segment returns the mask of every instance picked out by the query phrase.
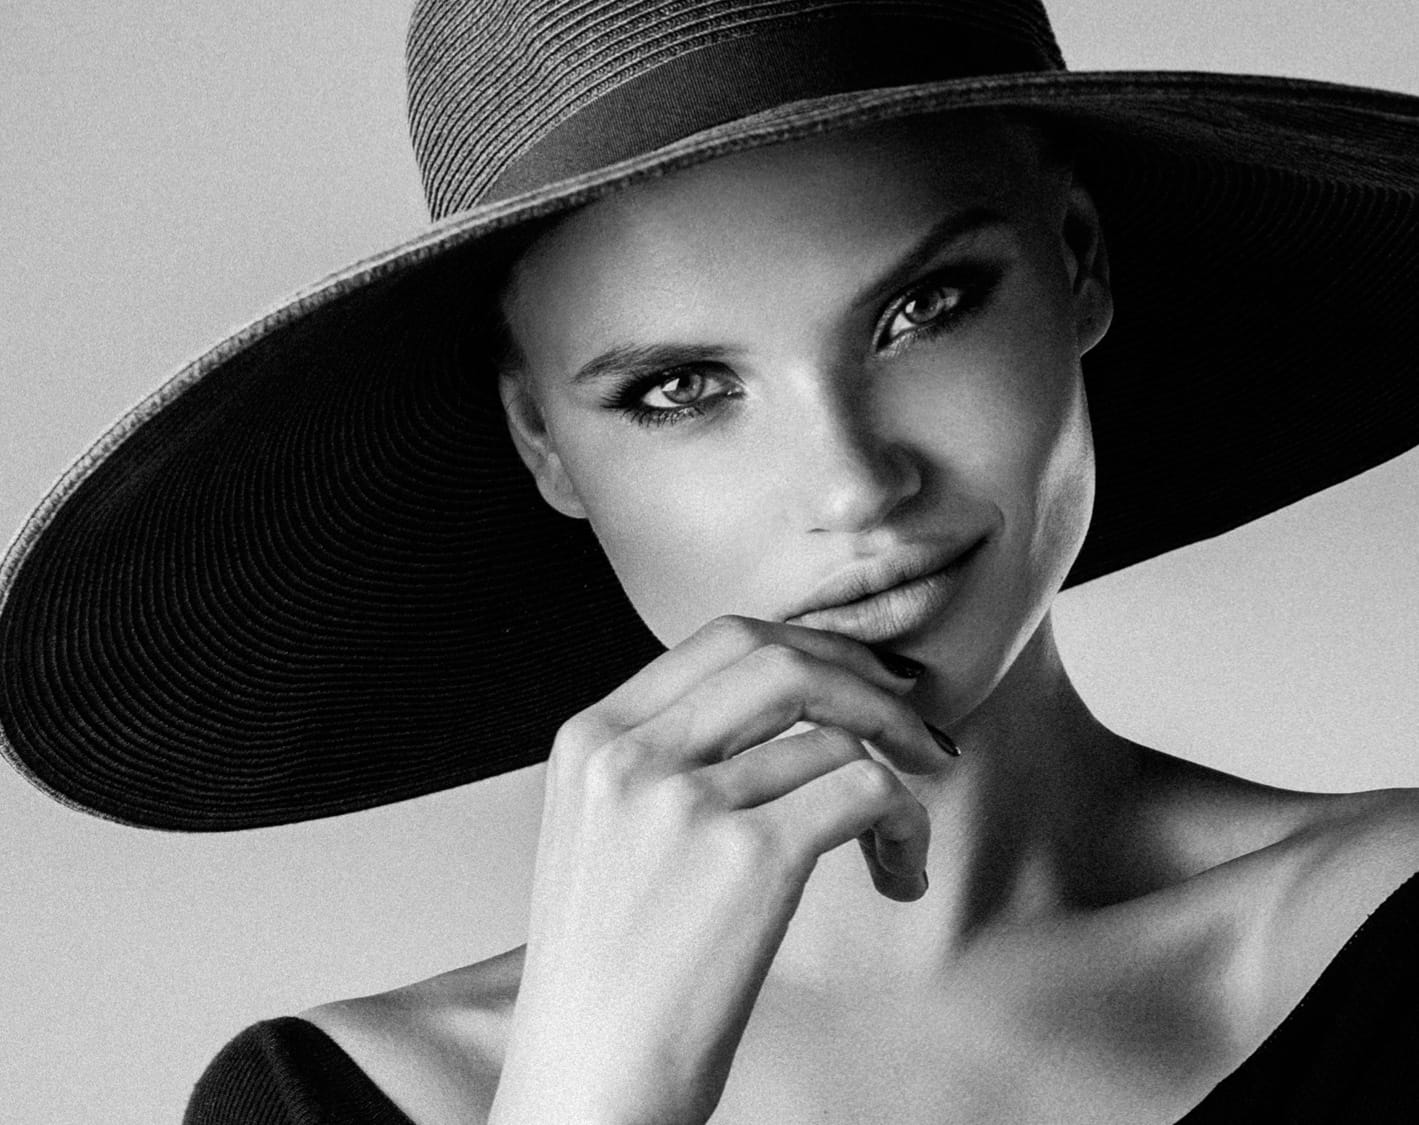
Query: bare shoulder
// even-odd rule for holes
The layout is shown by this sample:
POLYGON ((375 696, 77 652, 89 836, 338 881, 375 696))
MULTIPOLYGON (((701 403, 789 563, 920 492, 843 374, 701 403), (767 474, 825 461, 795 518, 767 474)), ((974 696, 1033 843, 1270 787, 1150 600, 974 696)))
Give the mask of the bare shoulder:
POLYGON ((1320 795, 1308 799, 1295 831, 1284 842, 1286 861, 1293 883, 1294 909, 1304 910, 1306 900, 1317 896, 1353 914, 1358 911, 1367 914, 1419 869, 1419 789, 1389 789, 1350 794, 1320 795))
POLYGON ((1257 859, 1243 885, 1269 906, 1259 948, 1281 986, 1279 996, 1296 997, 1315 980, 1354 933, 1385 900, 1419 870, 1419 790, 1397 789, 1350 794, 1306 796, 1297 806, 1299 814, 1293 830, 1257 859))
POLYGON ((523 951, 522 946, 486 960, 380 994, 327 1003, 299 1014, 329 1035, 416 1125, 480 1122, 487 1118, 502 1065, 508 1027, 522 972, 523 951))

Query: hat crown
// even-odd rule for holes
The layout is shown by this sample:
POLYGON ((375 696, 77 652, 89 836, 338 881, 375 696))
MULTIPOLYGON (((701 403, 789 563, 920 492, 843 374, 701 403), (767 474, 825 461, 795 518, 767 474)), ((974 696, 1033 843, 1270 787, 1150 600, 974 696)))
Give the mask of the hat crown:
POLYGON ((1065 69, 1046 13, 1039 0, 601 0, 577 3, 559 0, 419 0, 411 21, 407 45, 409 126, 431 213, 435 219, 637 155, 718 124, 796 100, 855 90, 998 73, 1065 69))

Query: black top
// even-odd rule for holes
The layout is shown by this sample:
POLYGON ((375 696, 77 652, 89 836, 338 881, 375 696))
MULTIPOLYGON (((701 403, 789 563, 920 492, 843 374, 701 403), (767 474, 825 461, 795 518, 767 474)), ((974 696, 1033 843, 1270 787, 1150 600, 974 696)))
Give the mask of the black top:
MULTIPOLYGON (((1267 1125, 1303 1125, 1410 1122, 1419 1117, 1419 879, 1417 874, 1386 900, 1350 938, 1295 1009, 1242 1065, 1213 1089, 1178 1125, 1267 1125)), ((315 1026, 299 1018, 287 1017, 256 1023, 237 1036, 214 1059, 196 1085, 183 1125, 413 1125, 342 1049, 315 1026)))

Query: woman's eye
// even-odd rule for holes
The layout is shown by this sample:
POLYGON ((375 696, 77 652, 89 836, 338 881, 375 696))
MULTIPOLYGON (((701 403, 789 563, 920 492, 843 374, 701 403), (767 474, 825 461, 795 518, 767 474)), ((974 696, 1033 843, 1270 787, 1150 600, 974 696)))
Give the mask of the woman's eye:
POLYGON ((943 283, 934 283, 913 291, 897 307, 891 316, 883 333, 882 344, 889 344, 911 333, 940 326, 946 322, 966 304, 967 292, 965 287, 943 283))
POLYGON ((890 349, 916 339, 925 339, 957 329, 965 320, 986 309, 1008 273, 1008 265, 998 260, 962 261, 946 268, 904 292, 883 314, 877 340, 877 347, 890 349))
POLYGON ((641 397, 641 404, 654 409, 674 409, 694 404, 705 395, 709 380, 704 372, 696 370, 678 371, 654 386, 641 397))
POLYGON ((710 410, 722 400, 737 397, 740 393, 739 385, 730 372, 718 370, 714 365, 679 367, 655 374, 647 379, 637 380, 612 395, 606 404, 627 414, 633 421, 643 424, 660 424, 684 421, 710 410))

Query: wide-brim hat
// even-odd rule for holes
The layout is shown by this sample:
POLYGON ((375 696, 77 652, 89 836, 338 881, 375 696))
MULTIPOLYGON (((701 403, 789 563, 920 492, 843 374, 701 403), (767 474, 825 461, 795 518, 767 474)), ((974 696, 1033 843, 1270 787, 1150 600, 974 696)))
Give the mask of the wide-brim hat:
POLYGON ((610 192, 732 152, 905 117, 978 109, 1031 113, 1069 137, 1104 218, 1117 306, 1112 332, 1084 361, 1099 469, 1094 523, 1069 580, 1075 584, 1227 530, 1356 474, 1419 443, 1419 98, 1297 80, 1201 74, 1067 71, 1037 0, 898 2, 428 0, 416 10, 409 37, 410 123, 435 223, 425 234, 311 287, 196 360, 114 426, 62 479, 22 531, 0 570, 0 739, 12 764, 59 801, 115 821, 170 829, 229 830, 333 815, 441 790, 539 761, 564 718, 603 695, 661 650, 626 600, 586 525, 547 509, 515 455, 492 385, 491 296, 511 257, 542 224, 610 192))

